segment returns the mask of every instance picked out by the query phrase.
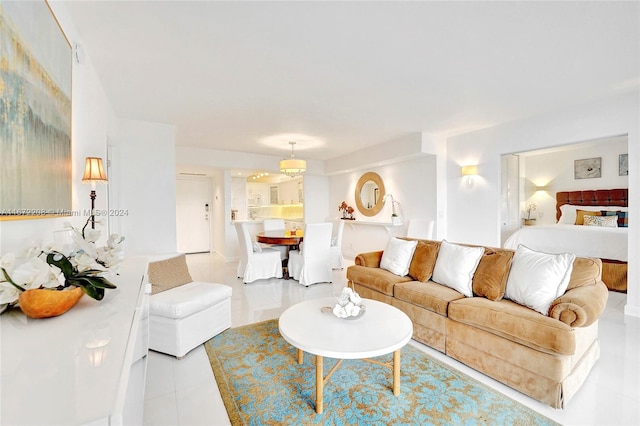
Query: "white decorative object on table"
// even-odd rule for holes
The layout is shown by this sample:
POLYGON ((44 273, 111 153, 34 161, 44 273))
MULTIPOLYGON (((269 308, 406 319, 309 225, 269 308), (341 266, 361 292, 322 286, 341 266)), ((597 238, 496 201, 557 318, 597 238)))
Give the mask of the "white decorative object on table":
POLYGON ((348 287, 344 287, 341 294, 338 298, 338 302, 333 309, 333 314, 340 318, 347 319, 351 319, 359 317, 365 313, 365 307, 362 303, 362 298, 358 295, 359 294, 348 287))

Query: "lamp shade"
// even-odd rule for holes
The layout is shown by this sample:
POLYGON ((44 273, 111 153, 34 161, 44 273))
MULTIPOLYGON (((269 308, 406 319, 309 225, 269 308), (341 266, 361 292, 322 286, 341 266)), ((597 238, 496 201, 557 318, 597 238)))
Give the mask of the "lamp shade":
POLYGON ((475 165, 469 165, 467 166, 463 166, 461 170, 462 174, 462 176, 476 176, 477 174, 477 166, 475 165))
POLYGON ((290 176, 296 176, 301 174, 306 171, 306 161, 304 160, 293 158, 288 159, 284 159, 279 162, 280 170, 283 174, 290 176))
POLYGON ((103 166, 102 159, 97 157, 87 157, 85 163, 85 169, 84 174, 82 180, 83 183, 109 183, 103 166))
POLYGON ((288 143, 291 145, 291 154, 290 158, 282 160, 279 163, 281 173, 293 177, 300 175, 306 171, 306 161, 295 158, 294 149, 296 142, 292 141, 288 143))

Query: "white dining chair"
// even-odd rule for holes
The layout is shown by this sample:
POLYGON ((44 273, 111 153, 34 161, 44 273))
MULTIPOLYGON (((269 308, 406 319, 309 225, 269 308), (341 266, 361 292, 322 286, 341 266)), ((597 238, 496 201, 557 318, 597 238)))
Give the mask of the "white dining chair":
POLYGON ((301 284, 307 286, 316 283, 332 281, 331 255, 331 237, 333 225, 330 223, 305 224, 304 238, 299 250, 293 250, 289 252, 289 260, 288 267, 290 276, 301 284))
POLYGON ((240 251, 240 258, 237 270, 237 276, 243 279, 243 283, 249 283, 259 279, 278 278, 282 278, 283 274, 280 253, 275 250, 267 248, 262 248, 252 242, 246 223, 242 222, 236 222, 235 226, 237 232, 240 251))
POLYGON ((420 239, 425 239, 429 240, 433 239, 434 221, 430 219, 410 219, 408 225, 406 237, 420 239))
MULTIPOLYGON (((280 231, 285 232, 285 223, 284 219, 263 219, 263 231, 280 231)), ((261 247, 275 250, 279 252, 281 261, 287 259, 288 247, 280 245, 274 245, 270 244, 260 243, 261 247)))
POLYGON ((332 269, 344 269, 344 258, 342 252, 342 240, 344 228, 345 220, 339 220, 336 229, 336 234, 332 237, 331 246, 331 265, 332 269))

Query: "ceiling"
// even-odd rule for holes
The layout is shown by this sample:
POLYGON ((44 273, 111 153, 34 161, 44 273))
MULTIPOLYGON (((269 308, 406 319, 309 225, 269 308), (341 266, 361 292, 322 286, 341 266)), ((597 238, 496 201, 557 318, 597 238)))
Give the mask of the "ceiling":
POLYGON ((98 73, 117 116, 176 125, 176 145, 284 156, 290 153, 289 139, 297 141, 296 152, 300 158, 326 160, 418 132, 447 137, 640 88, 639 2, 486 2, 482 1, 462 2, 344 2, 92 1, 62 2, 80 34, 82 46, 98 73))

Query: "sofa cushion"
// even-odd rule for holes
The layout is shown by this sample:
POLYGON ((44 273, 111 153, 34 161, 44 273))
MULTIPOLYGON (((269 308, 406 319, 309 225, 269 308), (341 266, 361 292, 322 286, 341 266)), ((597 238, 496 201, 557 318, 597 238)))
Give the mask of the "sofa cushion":
POLYGON ((444 239, 440 246, 433 273, 432 280, 458 291, 468 297, 473 297, 472 286, 472 279, 475 271, 484 252, 484 247, 472 247, 449 243, 444 239))
POLYGON ((183 253, 173 257, 161 260, 149 262, 148 267, 148 279, 152 286, 152 294, 160 293, 193 281, 188 269, 186 257, 183 253))
POLYGON ((434 312, 447 317, 447 311, 449 303, 454 300, 464 298, 464 295, 455 290, 431 281, 426 282, 412 281, 399 283, 394 287, 394 296, 395 298, 434 312))
POLYGON ((408 274, 410 264, 418 241, 409 241, 391 237, 388 242, 384 251, 383 252, 380 264, 380 268, 385 269, 399 276, 404 276, 408 274))
POLYGON ((575 336, 571 327, 560 321, 540 314, 533 310, 508 300, 503 300, 496 302, 484 298, 476 297, 452 301, 449 305, 448 314, 449 319, 482 329, 493 334, 506 338, 534 349, 553 354, 573 355, 576 348, 575 336))
POLYGON ((570 290, 579 287, 590 285, 594 285, 601 280, 602 272, 602 260, 595 258, 584 258, 578 257, 574 260, 570 280, 566 290, 570 290))
POLYGON ((502 249, 485 248, 485 251, 475 272, 472 283, 473 293, 481 297, 485 297, 490 300, 497 301, 502 299, 504 295, 514 253, 514 250, 502 249))
POLYGON ((515 253, 505 292, 505 297, 518 303, 531 308, 544 315, 548 315, 549 307, 555 299, 564 294, 570 280, 575 255, 570 253, 552 254, 535 251, 520 244, 515 253))
POLYGON ((396 283, 411 281, 411 277, 407 276, 399 276, 380 268, 373 268, 356 265, 352 265, 347 268, 347 279, 353 282, 387 295, 389 296, 393 296, 393 288, 396 283))
POLYGON ((436 241, 418 241, 409 269, 409 275, 414 279, 418 281, 425 282, 429 281, 432 276, 438 253, 440 246, 440 242, 436 241))

